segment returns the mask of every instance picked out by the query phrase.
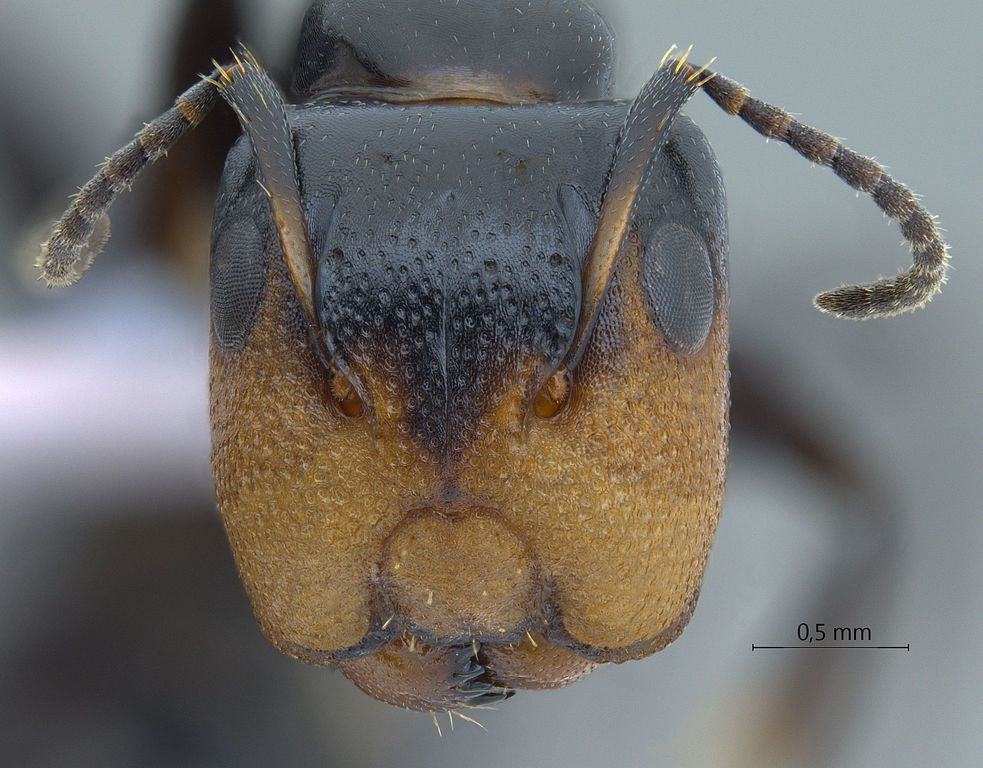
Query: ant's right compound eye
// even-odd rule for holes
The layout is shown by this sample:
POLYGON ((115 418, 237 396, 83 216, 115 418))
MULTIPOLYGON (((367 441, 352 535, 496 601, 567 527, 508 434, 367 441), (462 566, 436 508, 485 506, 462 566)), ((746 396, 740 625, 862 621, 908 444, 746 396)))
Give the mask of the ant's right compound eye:
POLYGON ((257 316, 266 280, 268 242, 252 219, 243 217, 230 222, 215 235, 211 258, 210 277, 211 321, 215 339, 220 346, 231 351, 241 351, 247 343, 257 316))
POLYGON ((691 227, 673 222, 664 225, 651 235, 643 250, 644 255, 642 281, 649 309, 659 328, 671 346, 682 353, 693 354, 701 350, 709 335, 715 311, 715 294, 714 277, 708 248, 702 236, 691 227))

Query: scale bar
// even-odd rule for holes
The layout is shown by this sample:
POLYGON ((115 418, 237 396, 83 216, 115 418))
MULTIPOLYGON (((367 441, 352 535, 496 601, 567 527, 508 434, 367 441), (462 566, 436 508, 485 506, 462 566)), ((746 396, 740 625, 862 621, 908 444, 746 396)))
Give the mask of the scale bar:
POLYGON ((910 644, 905 645, 883 646, 859 645, 793 645, 789 646, 777 645, 762 645, 752 644, 752 651, 768 649, 880 649, 903 650, 910 652, 910 644))

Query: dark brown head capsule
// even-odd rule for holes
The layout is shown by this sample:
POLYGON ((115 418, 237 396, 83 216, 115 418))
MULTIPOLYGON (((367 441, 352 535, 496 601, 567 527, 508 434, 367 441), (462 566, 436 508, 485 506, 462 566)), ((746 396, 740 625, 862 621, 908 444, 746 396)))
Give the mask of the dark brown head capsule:
POLYGON ((316 2, 305 19, 293 82, 310 103, 289 108, 259 65, 245 50, 196 86, 107 163, 55 229, 39 264, 50 283, 69 283, 87 266, 98 245, 95 226, 119 191, 223 97, 237 112, 246 134, 229 154, 216 207, 212 246, 211 408, 214 476, 221 513, 258 621, 271 641, 293 657, 338 667, 364 690, 396 705, 430 710, 501 701, 516 688, 564 686, 603 662, 640 658, 665 646, 682 632, 695 604, 722 501, 728 429, 727 209, 719 171, 703 134, 678 109, 700 87, 730 113, 834 171, 899 221, 915 252, 915 266, 895 280, 823 294, 820 308, 853 317, 887 314, 921 305, 942 283, 947 253, 933 221, 908 191, 872 163, 722 77, 669 56, 633 103, 610 99, 612 37, 600 17, 583 2, 415 2, 410 9, 383 14, 375 2, 316 2))

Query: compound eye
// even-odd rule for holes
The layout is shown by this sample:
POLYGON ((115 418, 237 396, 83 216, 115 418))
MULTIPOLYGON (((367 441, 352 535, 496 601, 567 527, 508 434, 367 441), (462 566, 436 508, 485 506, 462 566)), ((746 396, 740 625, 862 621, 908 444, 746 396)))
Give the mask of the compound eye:
POLYGON ((343 416, 352 419, 360 418, 364 414, 365 408, 362 400, 349 378, 336 368, 332 367, 328 372, 327 377, 326 395, 330 401, 343 416))
POLYGON ((676 223, 668 223, 659 228, 651 237, 645 247, 643 276, 642 280, 649 309, 668 342, 676 349, 687 354, 694 354, 702 348, 709 335, 715 308, 714 280, 708 251, 704 239, 690 227, 676 223))
POLYGON ((539 418, 549 420, 558 417, 566 408, 570 401, 572 387, 570 372, 564 368, 551 375, 537 394, 533 403, 534 411, 539 418))
POLYGON ((211 319, 216 340, 226 350, 241 351, 248 342, 257 314, 266 281, 266 261, 268 241, 251 218, 239 218, 222 230, 213 246, 211 260, 211 319))

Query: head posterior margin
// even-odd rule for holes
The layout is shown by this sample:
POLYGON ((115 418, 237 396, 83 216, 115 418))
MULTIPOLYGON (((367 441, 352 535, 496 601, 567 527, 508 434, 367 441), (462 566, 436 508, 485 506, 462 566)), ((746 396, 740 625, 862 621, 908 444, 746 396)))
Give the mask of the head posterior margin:
MULTIPOLYGON (((687 63, 688 52, 678 59, 670 59, 674 45, 663 59, 659 69, 633 103, 621 133, 596 232, 584 265, 583 305, 574 339, 561 367, 574 368, 583 355, 632 219, 642 179, 664 144, 675 114, 696 89, 703 88, 724 111, 739 117, 762 135, 784 142, 811 161, 828 167, 854 189, 868 193, 883 212, 898 223, 913 253, 913 265, 895 277, 864 285, 850 285, 820 294, 815 300, 818 309, 838 316, 859 319, 892 315, 920 308, 937 293, 945 282, 950 253, 935 220, 909 188, 892 178, 876 161, 853 152, 832 136, 801 123, 784 110, 751 97, 746 87, 708 70, 710 62, 699 70, 687 63)), ((299 203, 292 142, 282 97, 249 53, 224 67, 216 63, 214 71, 177 98, 172 108, 145 126, 131 142, 106 159, 96 176, 84 185, 43 245, 37 263, 41 279, 50 286, 67 286, 79 280, 109 239, 108 211, 119 193, 129 188, 144 168, 164 156, 188 131, 201 123, 223 94, 238 115, 255 148, 264 185, 272 203, 283 249, 300 302, 312 329, 316 328, 313 306, 313 260, 299 203)))

